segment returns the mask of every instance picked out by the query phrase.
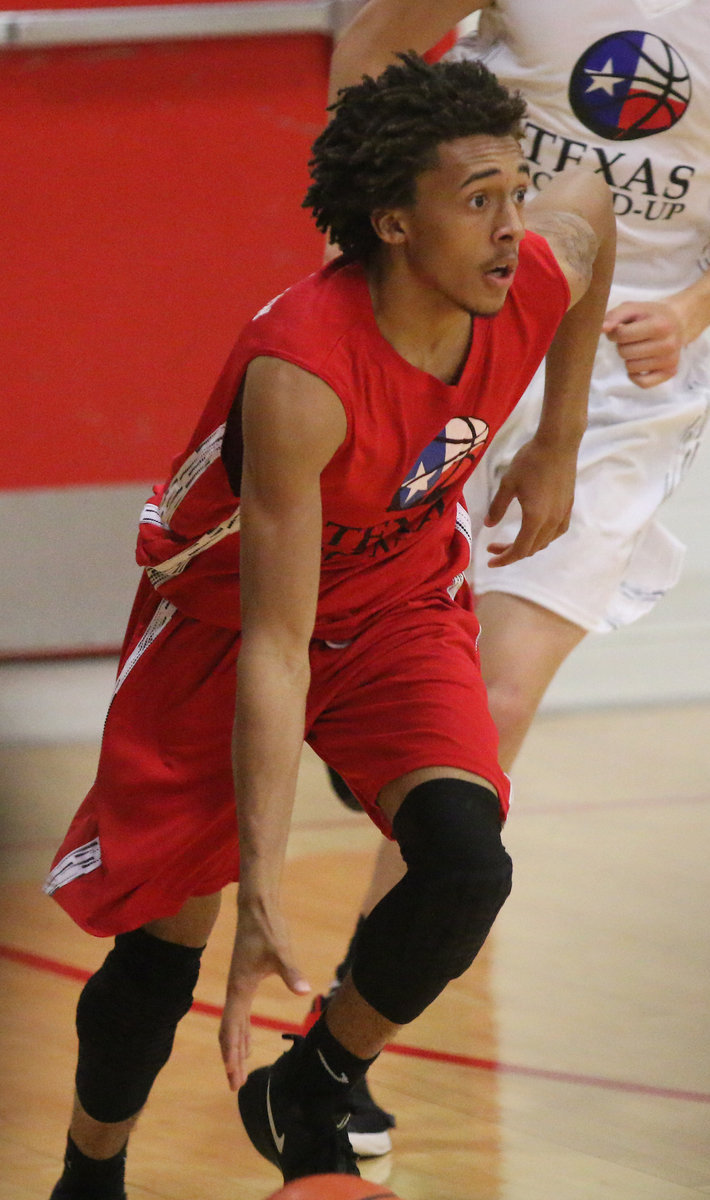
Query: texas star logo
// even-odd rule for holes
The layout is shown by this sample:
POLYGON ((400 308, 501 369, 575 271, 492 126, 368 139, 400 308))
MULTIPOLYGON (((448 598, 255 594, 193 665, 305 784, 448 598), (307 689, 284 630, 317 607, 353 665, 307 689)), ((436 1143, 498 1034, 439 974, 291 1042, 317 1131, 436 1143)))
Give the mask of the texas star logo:
POLYGON ((603 37, 584 52, 574 67, 569 83, 569 100, 574 113, 585 126, 597 135, 613 141, 634 140, 654 135, 670 128, 682 118, 691 99, 691 83, 688 68, 679 53, 661 37, 643 31, 627 30, 603 37))
POLYGON ((439 493, 450 486, 467 469, 470 462, 476 457, 475 450, 487 441, 489 427, 485 421, 472 417, 453 418, 421 454, 389 505, 389 511, 401 511, 436 499, 439 493))

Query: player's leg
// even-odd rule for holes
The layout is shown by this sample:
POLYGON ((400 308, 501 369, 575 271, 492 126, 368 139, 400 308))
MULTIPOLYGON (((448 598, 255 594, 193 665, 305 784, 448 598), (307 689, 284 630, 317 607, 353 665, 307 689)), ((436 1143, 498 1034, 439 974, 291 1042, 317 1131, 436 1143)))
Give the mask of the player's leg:
MULTIPOLYGON (((555 613, 522 598, 502 593, 491 592, 479 598, 476 606, 481 628, 479 647, 482 674, 487 686, 490 711, 499 733, 499 761, 504 770, 510 771, 546 690, 565 659, 586 635, 585 630, 555 613)), ((380 846, 368 888, 363 900, 360 917, 345 957, 336 970, 336 980, 341 983, 350 965, 361 922, 402 876, 405 869, 397 843, 386 840, 380 846)))
MULTIPOLYGON (((368 918, 380 901, 402 882, 407 872, 407 865, 403 858, 399 841, 386 840, 381 846, 375 870, 359 916, 357 926, 345 958, 338 968, 337 984, 331 990, 328 1007, 333 1003, 335 1015, 341 1011, 342 999, 334 1003, 351 973, 354 963, 359 960, 362 953, 362 944, 369 939, 368 918)), ((401 804, 403 799, 420 783, 439 778, 441 768, 431 768, 406 777, 404 781, 397 781, 383 790, 381 805, 384 811, 388 810, 393 795, 397 796, 397 809, 401 804)), ((432 796, 445 795, 449 785, 449 778, 471 779, 475 785, 490 791, 493 797, 496 793, 487 782, 474 776, 451 769, 445 776, 446 782, 428 789, 432 796)), ((463 790, 463 799, 467 799, 467 789, 457 789, 454 784, 455 790, 463 790)), ((344 988, 346 993, 351 990, 349 985, 344 988)))
MULTIPOLYGON (((585 635, 585 630, 553 612, 516 596, 491 592, 479 598, 476 607, 481 627, 479 646, 482 674, 487 686, 490 710, 499 733, 499 761, 504 770, 509 771, 519 751, 544 694, 561 664, 585 635)), ((306 1025, 312 1024, 316 1014, 332 1004, 352 964, 365 919, 378 903, 403 876, 406 869, 397 843, 386 840, 380 846, 358 920, 344 959, 336 969, 335 980, 325 1001, 319 997, 306 1025)), ((395 1118, 378 1104, 364 1081, 354 1092, 349 1137, 358 1156, 384 1154, 392 1147, 389 1130, 395 1126, 395 1118)))
POLYGON ((476 609, 481 627, 479 646, 482 673, 488 690, 489 707, 499 733, 499 760, 504 770, 510 770, 546 691, 563 662, 584 637, 586 630, 554 612, 521 597, 492 591, 477 598, 476 609))
POLYGON ((406 872, 363 920, 350 972, 329 1008, 325 1023, 351 1051, 366 1059, 377 1053, 397 1028, 418 1016, 443 990, 447 983, 468 969, 485 940, 499 910, 509 893, 512 875, 510 860, 502 844, 500 803, 494 786, 484 778, 455 768, 437 767, 416 771, 383 788, 379 806, 390 817, 406 872))
MULTIPOLYGON (((361 907, 361 911, 343 958, 336 968, 327 992, 316 995, 303 1025, 304 1035, 316 1023, 333 999, 349 973, 364 921, 376 904, 403 876, 405 868, 397 843, 383 837, 377 853, 369 888, 361 907)), ((391 1130, 396 1126, 395 1116, 378 1104, 372 1094, 367 1076, 351 1088, 349 1100, 348 1137, 353 1150, 358 1158, 378 1157, 389 1153, 392 1148, 391 1130)), ((348 807, 361 807, 350 792, 348 807)))
MULTIPOLYGON (((390 614, 338 656, 329 651, 326 703, 309 730, 309 741, 318 754, 339 767, 377 823, 393 832, 408 868, 405 875, 363 921, 354 949, 352 967, 328 1008, 302 1040, 273 1065, 251 1074, 239 1097, 243 1120, 255 1146, 290 1178, 325 1170, 350 1171, 344 1157, 340 1165, 320 1166, 315 1151, 328 1145, 325 1125, 348 1113, 351 1087, 361 1081, 386 1042, 427 1007, 452 979, 467 969, 480 948, 510 887, 511 867, 501 839, 502 820, 507 807, 508 782, 497 764, 495 731, 488 711, 475 646, 478 629, 474 616, 446 598, 439 608, 390 614), (294 1112, 302 1114, 301 1128, 289 1132, 294 1112)), ((312 678, 318 679, 319 658, 314 657, 312 678)))
POLYGON ((350 1091, 365 1075, 377 1056, 403 1025, 415 1019, 456 978, 471 966, 511 888, 511 863, 501 841, 501 809, 496 791, 487 780, 455 768, 433 767, 411 773, 382 789, 380 807, 390 821, 408 867, 404 877, 376 906, 363 923, 354 954, 352 968, 327 1009, 311 1030, 274 1064, 251 1073, 240 1093, 240 1108, 245 1126, 256 1148, 282 1170, 285 1180, 327 1171, 356 1173, 343 1148, 344 1132, 338 1149, 336 1125, 348 1112, 350 1091))
POLYGON ((221 888, 238 876, 238 849, 231 760, 231 741, 237 633, 188 619, 141 580, 104 729, 96 780, 80 806, 55 857, 45 889, 83 929, 100 936, 118 935, 105 961, 84 987, 77 1008, 78 1055, 75 1107, 68 1136, 66 1169, 55 1191, 55 1200, 122 1200, 125 1143, 157 1075, 170 1055, 176 1027, 191 1005, 203 949, 218 913, 221 888))
POLYGON ((52 1200, 123 1200, 126 1147, 128 1138, 149 1095, 153 1082, 170 1055, 177 1025, 191 1005, 203 950, 219 910, 220 895, 190 898, 175 916, 154 921, 135 931, 118 936, 103 965, 84 986, 77 1008, 78 1058, 74 1106, 67 1141, 63 1174, 52 1192, 52 1200))
MULTIPOLYGON (((499 761, 504 770, 510 771, 546 690, 565 659, 584 637, 586 630, 553 612, 522 598, 504 593, 491 592, 479 597, 476 608, 481 627, 479 646, 482 674, 487 686, 489 705, 499 736, 499 761)), ((361 921, 402 876, 405 869, 397 843, 387 840, 381 844, 367 891, 363 899, 360 918, 345 957, 336 970, 336 981, 341 982, 349 968, 361 921)))
POLYGON ((315 999, 312 1012, 306 1022, 305 1031, 314 1023, 313 1017, 316 1012, 320 1012, 337 990, 350 970, 362 923, 382 897, 394 887, 402 877, 406 869, 397 842, 387 839, 383 839, 378 849, 375 864, 368 888, 362 902, 356 926, 343 958, 337 966, 328 993, 315 999))
MULTIPOLYGON (((555 613, 524 599, 502 593, 491 592, 479 598, 476 607, 481 627, 479 646, 482 674, 487 687, 490 710, 499 734, 499 761, 504 770, 510 771, 546 690, 565 659, 587 634, 585 630, 555 613)), ((341 982, 350 966, 360 923, 404 874, 405 868, 397 843, 386 839, 379 848, 372 876, 362 903, 360 918, 345 957, 336 970, 336 981, 341 982)))

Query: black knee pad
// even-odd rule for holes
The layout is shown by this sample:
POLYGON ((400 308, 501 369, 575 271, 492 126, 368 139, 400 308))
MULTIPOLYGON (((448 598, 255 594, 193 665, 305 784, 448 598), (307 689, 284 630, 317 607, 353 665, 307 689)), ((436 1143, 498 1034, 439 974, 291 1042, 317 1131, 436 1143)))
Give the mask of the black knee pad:
POLYGON ((403 879, 378 903, 361 928, 352 965, 353 982, 363 997, 383 1016, 398 1024, 408 1023, 421 1013, 453 978, 458 977, 472 964, 512 886, 512 863, 501 841, 501 822, 498 798, 485 787, 462 779, 438 778, 417 786, 407 795, 395 817, 392 827, 408 869, 403 879))
POLYGON ((193 990, 199 974, 201 950, 166 942, 139 929, 119 936, 101 968, 88 980, 79 999, 76 1021, 79 1045, 76 1085, 78 1097, 85 1111, 96 1120, 103 1122, 123 1121, 139 1112, 145 1103, 156 1076, 169 1058, 178 1022, 191 1007, 193 990))

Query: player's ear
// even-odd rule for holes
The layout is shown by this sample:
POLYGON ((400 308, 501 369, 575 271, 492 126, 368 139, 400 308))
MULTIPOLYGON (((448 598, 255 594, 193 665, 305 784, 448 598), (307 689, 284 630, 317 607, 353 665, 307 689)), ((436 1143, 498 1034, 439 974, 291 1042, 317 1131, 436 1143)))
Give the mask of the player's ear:
POLYGON ((383 242, 392 245, 402 244, 406 239, 406 229, 402 217, 402 209, 376 209, 371 214, 370 218, 374 231, 383 242))

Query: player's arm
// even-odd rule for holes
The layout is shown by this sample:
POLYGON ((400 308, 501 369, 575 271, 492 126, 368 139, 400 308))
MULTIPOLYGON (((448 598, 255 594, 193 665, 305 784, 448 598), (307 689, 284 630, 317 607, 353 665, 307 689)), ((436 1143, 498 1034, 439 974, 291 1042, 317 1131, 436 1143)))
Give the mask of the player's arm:
POLYGON ((678 369, 682 349, 697 339, 710 324, 710 272, 705 272, 696 282, 681 291, 657 301, 646 300, 628 301, 616 306, 607 313, 603 329, 608 338, 616 344, 630 379, 641 388, 653 387, 673 377, 678 369))
POLYGON ((248 369, 243 399, 243 460, 240 502, 241 542, 242 643, 238 661, 233 747, 233 764, 240 839, 240 882, 238 894, 238 924, 219 1041, 231 1087, 236 1088, 244 1078, 244 1061, 249 1048, 249 1010, 260 979, 275 971, 297 993, 310 988, 293 962, 286 927, 280 912, 279 892, 304 733, 306 700, 310 680, 309 645, 314 625, 319 585, 322 529, 320 474, 346 436, 346 416, 337 395, 321 380, 283 360, 265 357, 254 360, 248 369))
POLYGON ((606 309, 615 259, 616 232, 610 188, 597 176, 582 170, 560 175, 527 205, 526 226, 546 237, 570 288, 570 304, 547 354, 543 408, 535 437, 516 454, 489 509, 485 524, 492 526, 499 522, 514 495, 519 499, 524 514, 520 530, 513 544, 490 543, 490 566, 503 565, 537 552, 567 530, 573 502, 578 449, 587 421, 588 396, 594 359, 606 309))
POLYGON ((364 74, 376 77, 394 60, 397 53, 411 50, 423 54, 434 46, 452 29, 467 16, 490 5, 490 0, 369 0, 345 28, 336 45, 332 56, 329 95, 330 102, 334 101, 340 88, 358 83, 364 74))

